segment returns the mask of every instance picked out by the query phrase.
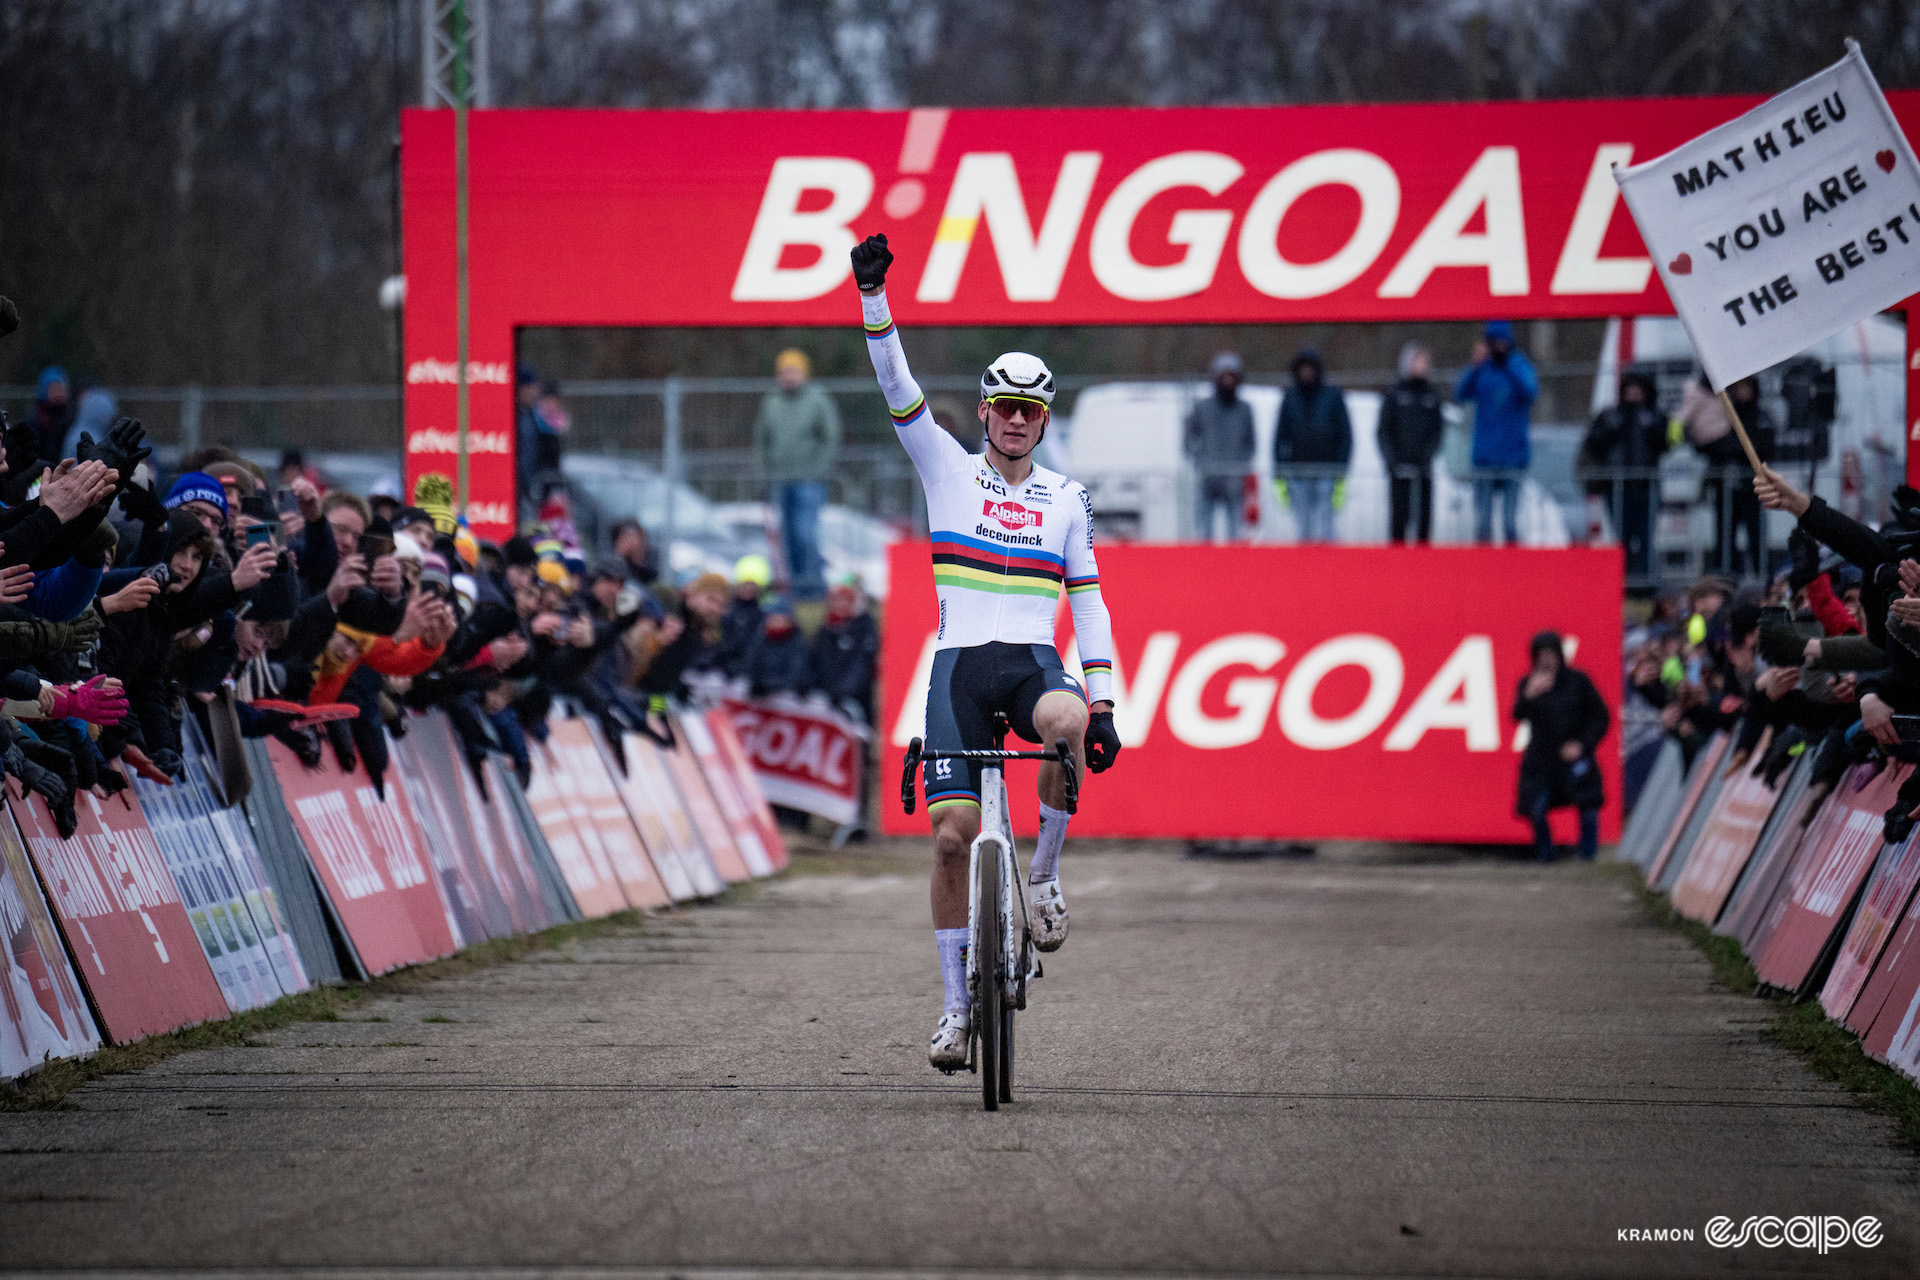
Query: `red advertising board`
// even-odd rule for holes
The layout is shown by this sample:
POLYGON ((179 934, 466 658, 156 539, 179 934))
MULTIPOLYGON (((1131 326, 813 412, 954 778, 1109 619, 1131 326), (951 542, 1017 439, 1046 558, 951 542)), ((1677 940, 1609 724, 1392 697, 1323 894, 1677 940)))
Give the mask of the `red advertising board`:
POLYGON ((1820 995, 1821 1004, 1831 1018, 1849 1023, 1859 1032, 1872 1023, 1871 1010, 1865 1011, 1861 1024, 1855 1025, 1853 1013, 1856 1002, 1864 999, 1865 989, 1892 935, 1900 926, 1920 877, 1920 842, 1911 838, 1882 850, 1820 995))
MULTIPOLYGON (((1621 561, 1618 552, 1517 549, 1151 546, 1122 544, 1100 548, 1101 587, 1115 626, 1116 721, 1125 749, 1111 772, 1088 779, 1074 831, 1103 836, 1518 842, 1531 837, 1514 811, 1520 740, 1509 716, 1534 633, 1558 629, 1610 707, 1620 703, 1621 561)), ((895 545, 882 660, 882 778, 897 770, 900 748, 921 732, 938 618, 926 544, 895 545)), ((1029 834, 1038 823, 1031 775, 1009 778, 1016 826, 1029 834)), ((891 796, 881 803, 884 829, 896 835, 925 831, 925 816, 906 817, 891 796)), ((1619 828, 1618 769, 1602 764, 1608 792, 1602 837, 1613 840, 1619 828)), ((1069 670, 1075 669, 1070 620, 1062 607, 1059 642, 1069 670)), ((1612 731, 1597 752, 1603 763, 1618 759, 1612 731)))
POLYGON ((456 948, 440 894, 431 877, 426 854, 416 832, 406 830, 412 818, 395 803, 380 801, 361 767, 345 774, 327 751, 319 769, 307 769, 283 743, 267 739, 274 770, 317 875, 366 972, 371 975, 451 954, 456 948))
POLYGON ((748 815, 774 869, 781 870, 788 866, 789 854, 767 798, 738 732, 725 706, 717 706, 706 711, 706 721, 745 806, 748 815))
MULTIPOLYGON (((840 824, 856 818, 861 798, 861 771, 865 742, 862 729, 832 707, 785 695, 748 701, 728 701, 722 705, 755 774, 760 791, 769 802, 820 815, 840 824)), ((931 602, 931 572, 923 574, 931 602)))
MULTIPOLYGON (((885 231, 899 257, 889 297, 901 325, 1168 324, 1665 314, 1672 309, 1612 181, 1610 166, 1650 158, 1749 109, 1755 97, 1591 101, 1146 109, 839 111, 478 111, 470 123, 471 452, 476 532, 502 538, 512 517, 515 326, 855 325, 846 254, 858 235, 885 231)), ((450 111, 412 110, 403 116, 408 475, 454 472, 457 355, 453 118, 450 111)), ((1910 134, 1920 134, 1920 93, 1888 95, 1910 134)))
POLYGON ((1920 896, 1913 898, 1903 921, 1882 953, 1872 976, 1848 1018, 1848 1025, 1862 1036, 1863 1048, 1873 1057, 1900 1065, 1908 1074, 1920 1079, 1920 896))
POLYGON ((1787 887, 1779 921, 1753 963, 1761 983, 1787 990, 1796 990, 1805 982, 1882 849, 1884 815, 1911 766, 1892 765, 1871 776, 1863 769, 1852 770, 1828 802, 1833 819, 1824 843, 1803 851, 1787 887))
POLYGON ((19 800, 9 788, 7 799, 86 987, 91 994, 108 1039, 119 1044, 227 1015, 229 1010, 160 851, 130 790, 104 801, 85 793, 76 802, 78 825, 73 839, 61 839, 44 801, 35 794, 19 800))
MULTIPOLYGON (((1710 925, 1715 922, 1752 854, 1779 795, 1750 762, 1741 765, 1737 776, 1726 781, 1711 815, 1671 892, 1672 903, 1681 916, 1710 925)), ((1769 728, 1751 753, 1755 760, 1764 759, 1771 732, 1769 728)))

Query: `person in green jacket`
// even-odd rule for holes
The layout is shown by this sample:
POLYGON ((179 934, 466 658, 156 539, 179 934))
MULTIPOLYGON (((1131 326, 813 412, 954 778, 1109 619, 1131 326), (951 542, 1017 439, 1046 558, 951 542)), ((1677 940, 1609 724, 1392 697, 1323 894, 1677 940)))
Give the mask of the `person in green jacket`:
POLYGON ((805 353, 789 347, 776 357, 775 370, 779 386, 763 398, 754 425, 755 450, 761 473, 770 486, 770 500, 777 504, 787 562, 790 588, 795 599, 819 599, 825 595, 824 562, 819 551, 819 515, 826 496, 826 479, 836 464, 841 435, 840 417, 830 396, 810 383, 811 363, 805 353))

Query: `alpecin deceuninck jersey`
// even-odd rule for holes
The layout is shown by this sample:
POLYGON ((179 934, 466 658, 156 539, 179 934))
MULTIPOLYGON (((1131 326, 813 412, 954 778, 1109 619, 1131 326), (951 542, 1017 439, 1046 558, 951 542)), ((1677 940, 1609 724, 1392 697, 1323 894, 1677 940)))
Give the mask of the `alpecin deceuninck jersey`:
POLYGON ((916 467, 926 495, 939 614, 938 649, 963 648, 994 642, 1053 645, 1058 597, 1067 592, 1089 702, 1111 700, 1113 646, 1109 616, 1101 596, 1092 539, 1091 499, 1083 485, 1036 465, 1023 485, 1008 486, 982 454, 970 454, 935 422, 909 369, 883 293, 861 296, 868 348, 900 441, 916 467))

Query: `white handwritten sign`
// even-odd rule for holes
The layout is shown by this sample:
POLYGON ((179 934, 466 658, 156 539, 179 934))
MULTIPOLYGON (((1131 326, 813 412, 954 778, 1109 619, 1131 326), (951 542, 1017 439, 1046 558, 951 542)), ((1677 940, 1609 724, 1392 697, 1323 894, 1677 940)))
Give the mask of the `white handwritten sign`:
POLYGON ((1709 379, 1717 389, 1797 354, 1841 329, 1920 291, 1920 166, 1856 44, 1848 40, 1848 54, 1839 62, 1737 118, 1656 159, 1614 174, 1709 379))

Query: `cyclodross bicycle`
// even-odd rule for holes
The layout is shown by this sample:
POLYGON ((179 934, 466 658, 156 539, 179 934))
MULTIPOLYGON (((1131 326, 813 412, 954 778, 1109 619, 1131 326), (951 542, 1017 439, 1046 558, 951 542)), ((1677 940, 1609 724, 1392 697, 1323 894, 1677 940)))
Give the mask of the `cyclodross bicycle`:
POLYGON ((1015 1013, 1026 1008, 1029 980, 1042 976, 1042 968, 1030 934, 1026 882, 1018 865, 1002 766, 1009 760, 1058 761, 1064 770, 1066 811, 1077 811, 1077 778, 1074 759, 1064 738, 1057 739, 1052 750, 1010 751, 1003 749, 1009 725, 1003 715, 994 716, 994 749, 982 751, 925 750, 921 738, 912 738, 906 754, 901 791, 903 808, 909 815, 915 810, 915 778, 922 761, 976 761, 981 763, 981 826, 969 854, 969 929, 966 973, 972 1008, 968 1069, 980 1075, 984 1108, 992 1112, 1012 1097, 1015 1013))

